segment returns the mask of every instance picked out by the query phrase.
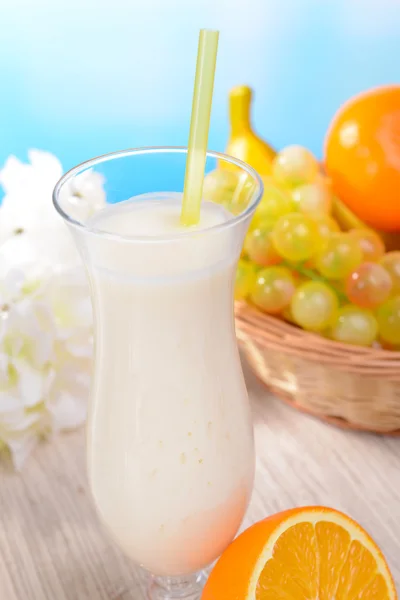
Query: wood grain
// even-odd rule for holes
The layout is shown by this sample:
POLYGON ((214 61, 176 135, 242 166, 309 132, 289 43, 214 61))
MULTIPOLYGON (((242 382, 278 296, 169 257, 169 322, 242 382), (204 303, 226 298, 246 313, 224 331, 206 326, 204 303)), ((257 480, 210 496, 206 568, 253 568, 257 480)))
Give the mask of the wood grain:
MULTIPOLYGON (((0 473, 0 600, 144 600, 145 586, 142 575, 108 539, 95 515, 88 490, 85 473, 84 431, 58 437, 50 444, 43 444, 29 461, 21 475, 14 474, 3 467, 0 473)), ((244 526, 271 513, 296 505, 323 504, 343 510, 364 525, 381 547, 390 564, 397 586, 400 582, 400 439, 343 431, 321 423, 289 408, 268 394, 248 372, 247 379, 254 414, 257 455, 257 469, 255 491, 244 526)))

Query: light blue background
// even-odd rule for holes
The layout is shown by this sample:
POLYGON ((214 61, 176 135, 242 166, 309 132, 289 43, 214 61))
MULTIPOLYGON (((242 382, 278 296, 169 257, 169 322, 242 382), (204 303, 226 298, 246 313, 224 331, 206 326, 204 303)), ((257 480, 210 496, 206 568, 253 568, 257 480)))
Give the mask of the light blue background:
POLYGON ((11 152, 24 159, 29 146, 51 151, 60 158, 65 168, 97 154, 127 147, 146 145, 183 145, 187 143, 198 33, 200 27, 218 28, 221 32, 209 148, 220 150, 224 148, 228 133, 226 102, 229 87, 246 82, 255 88, 254 122, 258 132, 277 146, 295 142, 304 144, 320 155, 325 130, 336 109, 351 95, 374 85, 400 81, 400 0, 37 0, 6 0, 1 3, 0 18, 0 166, 11 152))

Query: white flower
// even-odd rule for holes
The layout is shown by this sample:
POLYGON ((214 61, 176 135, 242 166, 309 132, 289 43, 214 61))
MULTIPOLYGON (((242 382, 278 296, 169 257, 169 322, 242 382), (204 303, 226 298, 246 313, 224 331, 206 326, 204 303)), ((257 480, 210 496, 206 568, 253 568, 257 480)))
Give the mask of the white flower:
MULTIPOLYGON (((79 256, 69 233, 62 219, 57 213, 52 202, 52 192, 55 185, 62 175, 63 169, 58 159, 50 153, 31 149, 28 153, 29 163, 23 163, 13 156, 9 157, 0 173, 0 183, 5 193, 0 209, 0 245, 16 234, 22 234, 29 237, 30 243, 35 249, 35 253, 44 260, 53 264, 73 266, 80 264, 79 256)), ((83 220, 105 205, 106 200, 103 185, 104 181, 101 174, 89 169, 66 184, 62 191, 62 201, 68 213, 76 219, 83 220)))
POLYGON ((0 282, 0 444, 9 448, 15 467, 19 469, 38 441, 54 432, 74 428, 85 421, 87 396, 89 391, 92 347, 92 321, 88 287, 81 269, 61 272, 46 270, 39 271, 28 265, 25 270, 11 270, 5 279, 0 282))
POLYGON ((62 175, 63 170, 60 162, 51 154, 31 149, 28 153, 29 163, 23 163, 13 156, 9 157, 0 173, 0 183, 5 193, 1 207, 0 220, 0 242, 4 241, 13 235, 15 231, 20 229, 27 230, 50 227, 60 227, 60 221, 52 204, 52 191, 56 183, 62 175))
MULTIPOLYGON (((52 189, 62 174, 61 164, 53 155, 32 149, 28 154, 30 163, 24 164, 14 157, 9 158, 0 173, 0 185, 4 188, 5 196, 0 207, 0 449, 5 446, 10 451, 15 467, 19 470, 40 439, 59 431, 77 427, 85 421, 87 397, 90 384, 92 349, 92 317, 88 286, 80 260, 66 226, 52 204, 52 189)), ((106 203, 103 176, 89 169, 63 188, 61 200, 70 216, 83 221, 106 203)))

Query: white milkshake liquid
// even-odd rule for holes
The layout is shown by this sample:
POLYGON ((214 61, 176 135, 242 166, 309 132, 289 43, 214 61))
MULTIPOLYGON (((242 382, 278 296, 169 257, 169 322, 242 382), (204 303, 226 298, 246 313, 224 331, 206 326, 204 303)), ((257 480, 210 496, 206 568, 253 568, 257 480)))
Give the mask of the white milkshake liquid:
POLYGON ((88 236, 85 250, 89 255, 89 275, 93 289, 96 336, 96 363, 88 428, 88 452, 90 484, 99 514, 114 538, 128 556, 155 574, 172 576, 191 573, 212 563, 233 539, 243 518, 252 490, 254 470, 253 438, 250 411, 236 343, 232 310, 234 274, 241 245, 232 227, 216 228, 230 218, 227 212, 217 204, 203 203, 201 221, 197 229, 183 230, 179 224, 181 196, 176 194, 158 195, 155 199, 130 200, 104 209, 92 219, 91 227, 122 236, 138 236, 134 240, 123 242, 108 237, 88 236))

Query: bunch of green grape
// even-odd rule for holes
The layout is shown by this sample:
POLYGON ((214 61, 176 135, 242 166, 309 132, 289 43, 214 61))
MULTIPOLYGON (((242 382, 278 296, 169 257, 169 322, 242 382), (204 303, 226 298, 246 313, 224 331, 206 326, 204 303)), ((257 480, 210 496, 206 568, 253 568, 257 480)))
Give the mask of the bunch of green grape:
MULTIPOLYGON (((236 275, 235 298, 252 304, 264 312, 287 320, 305 330, 315 332, 339 342, 364 346, 380 346, 395 350, 400 349, 400 251, 385 252, 384 243, 377 233, 367 228, 343 232, 331 214, 334 196, 328 180, 321 171, 318 161, 307 149, 299 146, 289 146, 277 154, 273 162, 271 177, 264 179, 264 195, 250 224, 236 275)), ((205 199, 220 203, 233 212, 239 213, 249 196, 249 187, 237 173, 218 169, 207 176, 205 182, 205 199)))

